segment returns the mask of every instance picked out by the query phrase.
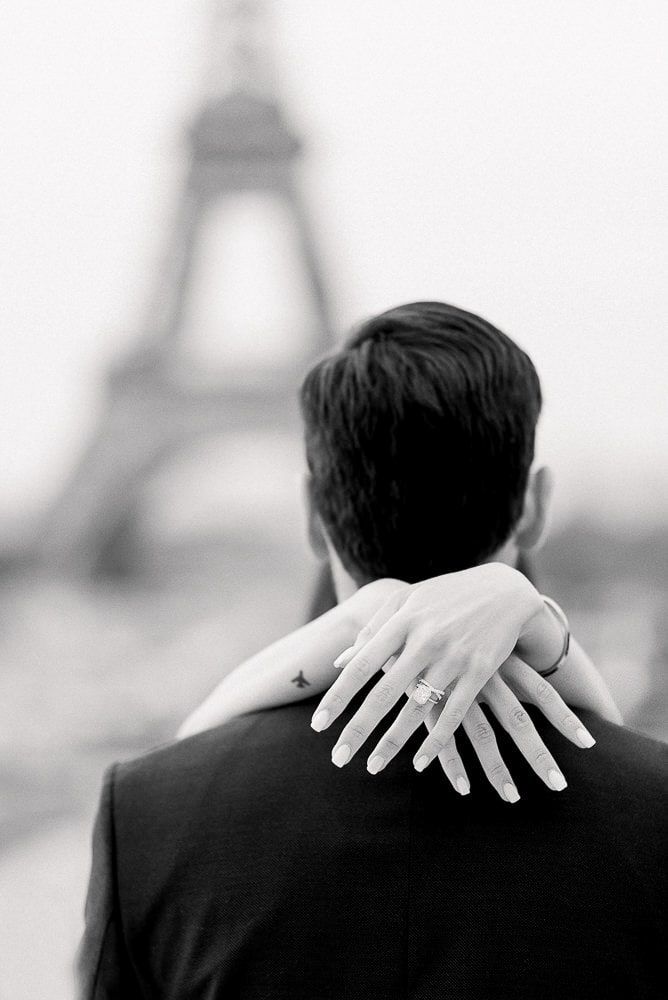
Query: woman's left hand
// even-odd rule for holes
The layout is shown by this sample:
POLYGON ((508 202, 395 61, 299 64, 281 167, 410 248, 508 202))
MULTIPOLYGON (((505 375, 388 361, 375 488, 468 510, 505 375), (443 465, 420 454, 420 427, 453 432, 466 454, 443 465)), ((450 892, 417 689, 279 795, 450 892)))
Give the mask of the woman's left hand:
MULTIPOLYGON (((486 703, 537 775, 550 788, 559 791, 564 789, 567 783, 560 768, 537 731, 523 703, 535 704, 561 733, 581 747, 593 746, 594 740, 550 684, 519 658, 512 655, 483 688, 462 721, 462 728, 469 740, 487 778, 502 798, 512 802, 520 797, 505 761, 501 756, 493 728, 479 705, 486 703), (582 735, 574 738, 575 726, 582 735)), ((441 766, 454 788, 462 794, 468 791, 469 782, 453 736, 443 747, 436 736, 436 749, 441 766), (466 787, 461 785, 462 776, 466 787)), ((405 725, 400 722, 387 744, 387 735, 374 751, 390 760, 408 740, 417 726, 405 725)), ((424 720, 430 734, 438 722, 440 706, 435 706, 424 720)))

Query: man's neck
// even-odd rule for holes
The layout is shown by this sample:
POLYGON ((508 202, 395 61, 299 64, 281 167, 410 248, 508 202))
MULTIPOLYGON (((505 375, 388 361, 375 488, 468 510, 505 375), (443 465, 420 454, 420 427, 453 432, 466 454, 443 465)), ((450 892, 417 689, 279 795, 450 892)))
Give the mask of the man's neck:
MULTIPOLYGON (((348 599, 359 589, 359 585, 344 567, 332 545, 328 543, 329 560, 337 603, 341 603, 348 599)), ((512 566, 517 566, 518 552, 513 542, 508 542, 500 550, 486 561, 491 562, 504 562, 512 566)))
POLYGON ((344 568, 336 554, 330 552, 330 565, 337 603, 342 603, 353 595, 360 588, 357 583, 344 568))

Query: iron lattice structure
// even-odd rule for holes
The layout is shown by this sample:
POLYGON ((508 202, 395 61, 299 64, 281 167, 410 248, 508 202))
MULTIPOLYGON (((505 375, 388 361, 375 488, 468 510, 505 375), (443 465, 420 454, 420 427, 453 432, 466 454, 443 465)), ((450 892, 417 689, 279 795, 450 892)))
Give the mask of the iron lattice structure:
POLYGON ((295 168, 303 147, 286 123, 276 92, 266 21, 260 4, 246 0, 219 6, 212 26, 213 57, 207 73, 206 96, 189 129, 189 164, 156 284, 137 345, 108 373, 105 406, 88 447, 42 525, 38 544, 41 561, 87 574, 122 560, 148 479, 177 451, 206 436, 243 430, 295 426, 295 393, 299 373, 310 360, 333 345, 329 308, 310 219, 298 187, 295 168), (311 337, 297 362, 271 372, 271 378, 223 379, 213 385, 184 361, 184 312, 192 287, 194 261, 207 217, 217 202, 248 191, 267 193, 281 200, 287 208, 296 236, 299 261, 310 293, 315 319, 311 337))

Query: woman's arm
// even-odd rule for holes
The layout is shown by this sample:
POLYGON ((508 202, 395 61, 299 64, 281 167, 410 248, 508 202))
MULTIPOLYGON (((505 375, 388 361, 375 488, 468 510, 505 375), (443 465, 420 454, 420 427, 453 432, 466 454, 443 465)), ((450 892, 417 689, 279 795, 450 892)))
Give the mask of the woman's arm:
MULTIPOLYGON (((564 630, 523 575, 502 564, 489 564, 410 586, 397 580, 379 580, 360 589, 353 597, 252 657, 229 675, 179 729, 179 737, 191 735, 246 712, 303 699, 330 688, 314 714, 312 726, 319 731, 328 727, 363 684, 377 671, 386 672, 386 680, 376 686, 338 739, 333 753, 335 764, 350 759, 388 710, 420 675, 438 687, 447 688, 454 677, 465 683, 470 699, 484 700, 507 730, 522 753, 549 786, 559 789, 567 784, 519 701, 534 703, 554 726, 580 747, 592 746, 594 740, 555 689, 535 671, 551 667, 563 649, 564 630), (332 660, 343 646, 351 647, 335 660, 344 670, 337 678, 332 660), (396 653, 405 667, 397 678, 396 653)), ((446 776, 462 795, 469 783, 450 734, 442 740, 443 722, 454 731, 459 722, 450 724, 451 695, 429 718, 423 718, 410 698, 380 748, 388 761, 423 720, 432 733, 425 744, 433 757, 439 755, 446 776)), ((559 687, 569 701, 619 721, 619 714, 602 680, 578 644, 572 644, 569 656, 560 668, 559 687)), ((493 739, 478 739, 488 725, 477 704, 471 703, 459 715, 487 777, 503 798, 514 803, 519 796, 493 739)))
MULTIPOLYGON (((397 610, 411 591, 419 592, 420 585, 410 587, 398 580, 379 580, 362 588, 350 598, 251 657, 227 675, 200 706, 185 721, 177 732, 180 738, 208 729, 244 713, 304 699, 327 689, 338 676, 332 663, 344 648, 349 647, 390 598, 394 597, 397 610)), ((580 646, 573 639, 567 661, 549 681, 566 701, 576 707, 589 709, 614 722, 621 722, 621 716, 601 676, 580 646)), ((562 638, 559 626, 551 613, 538 602, 536 616, 528 622, 517 646, 518 655, 536 669, 545 669, 555 660, 555 648, 559 648, 562 638)), ((447 611, 448 595, 443 584, 451 582, 445 578, 427 582, 441 587, 440 606, 432 611, 432 627, 439 625, 436 615, 447 611)))
POLYGON ((221 724, 245 713, 305 699, 327 689, 338 675, 332 663, 342 650, 352 644, 361 629, 393 593, 408 586, 399 580, 383 579, 363 587, 348 599, 324 614, 268 646, 242 663, 224 678, 206 699, 182 724, 177 735, 182 738, 221 724))

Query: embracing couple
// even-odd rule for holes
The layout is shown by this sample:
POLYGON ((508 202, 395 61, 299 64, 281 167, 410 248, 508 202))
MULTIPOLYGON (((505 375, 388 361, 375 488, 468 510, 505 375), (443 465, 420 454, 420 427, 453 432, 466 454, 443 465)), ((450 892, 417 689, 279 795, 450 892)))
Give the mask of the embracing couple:
POLYGON ((666 862, 668 748, 627 730, 601 677, 570 631, 565 612, 517 569, 546 532, 551 484, 547 468, 533 468, 535 430, 541 406, 540 382, 528 356, 487 320, 443 303, 426 302, 397 307, 362 324, 342 348, 309 371, 301 391, 308 470, 305 482, 311 544, 332 573, 337 603, 333 608, 238 666, 187 720, 176 743, 111 769, 106 778, 95 830, 92 869, 79 965, 81 998, 296 998, 350 1000, 657 998, 665 996, 666 862))

